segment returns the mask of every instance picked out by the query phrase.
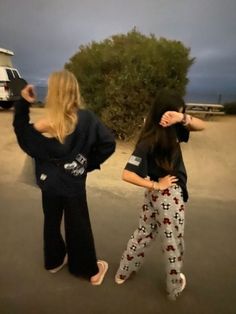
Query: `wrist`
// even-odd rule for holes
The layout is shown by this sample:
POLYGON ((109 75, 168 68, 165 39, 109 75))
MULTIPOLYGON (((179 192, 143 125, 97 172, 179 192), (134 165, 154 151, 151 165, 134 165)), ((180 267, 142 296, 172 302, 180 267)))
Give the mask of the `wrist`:
POLYGON ((151 181, 151 185, 150 189, 153 191, 154 190, 154 186, 155 182, 153 181, 151 181))
POLYGON ((153 191, 158 190, 160 190, 159 185, 159 183, 155 181, 152 181, 152 188, 151 188, 153 191))
POLYGON ((181 122, 183 126, 188 126, 190 123, 192 119, 192 116, 188 115, 190 114, 183 113, 183 117, 181 121, 181 122))
POLYGON ((185 114, 180 112, 179 113, 179 121, 177 122, 183 123, 184 117, 185 119, 185 114))
POLYGON ((21 96, 22 103, 23 102, 28 104, 28 105, 33 103, 33 101, 27 97, 25 96, 21 96))

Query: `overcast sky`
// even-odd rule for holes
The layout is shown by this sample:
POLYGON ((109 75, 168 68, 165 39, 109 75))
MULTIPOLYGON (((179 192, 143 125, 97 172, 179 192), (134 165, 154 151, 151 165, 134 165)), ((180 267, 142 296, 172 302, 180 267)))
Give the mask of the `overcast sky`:
POLYGON ((196 63, 192 67, 189 74, 192 86, 204 88, 206 87, 227 89, 236 91, 236 0, 116 0, 0 0, 0 47, 15 51, 13 62, 27 80, 35 84, 45 82, 50 72, 61 68, 78 49, 81 44, 87 44, 93 40, 99 41, 118 33, 128 33, 135 25, 141 33, 148 34, 153 33, 158 37, 183 41, 184 45, 191 48, 191 55, 196 58, 196 63))

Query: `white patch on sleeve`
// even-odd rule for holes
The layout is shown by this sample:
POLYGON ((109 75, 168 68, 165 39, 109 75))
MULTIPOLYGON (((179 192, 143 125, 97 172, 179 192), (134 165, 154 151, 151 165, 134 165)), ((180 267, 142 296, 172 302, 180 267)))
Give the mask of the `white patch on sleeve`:
POLYGON ((45 181, 47 177, 47 175, 43 173, 40 175, 40 180, 45 181))
POLYGON ((136 166, 139 166, 142 160, 142 158, 137 156, 131 155, 130 160, 129 158, 128 163, 136 166))

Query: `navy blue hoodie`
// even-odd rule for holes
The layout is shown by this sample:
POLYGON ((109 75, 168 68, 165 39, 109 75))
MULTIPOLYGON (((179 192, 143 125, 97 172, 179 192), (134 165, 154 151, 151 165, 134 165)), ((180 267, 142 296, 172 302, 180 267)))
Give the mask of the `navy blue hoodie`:
POLYGON ((56 138, 50 138, 46 137, 36 130, 30 122, 29 115, 29 108, 30 104, 26 100, 22 98, 15 105, 15 110, 13 122, 14 130, 19 144, 23 151, 35 159, 35 173, 38 186, 44 191, 54 194, 69 196, 74 196, 85 192, 85 184, 87 173, 95 169, 100 169, 100 165, 115 151, 115 140, 111 133, 91 111, 82 109, 78 110, 78 124, 74 132, 66 137, 65 141, 62 145, 56 138))

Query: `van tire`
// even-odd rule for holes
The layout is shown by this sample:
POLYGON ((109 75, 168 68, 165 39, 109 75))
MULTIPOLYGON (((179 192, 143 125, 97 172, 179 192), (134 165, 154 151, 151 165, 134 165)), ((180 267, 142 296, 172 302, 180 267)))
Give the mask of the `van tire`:
POLYGON ((9 102, 5 101, 0 101, 0 106, 4 109, 10 109, 12 107, 14 102, 12 101, 7 101, 9 102))

